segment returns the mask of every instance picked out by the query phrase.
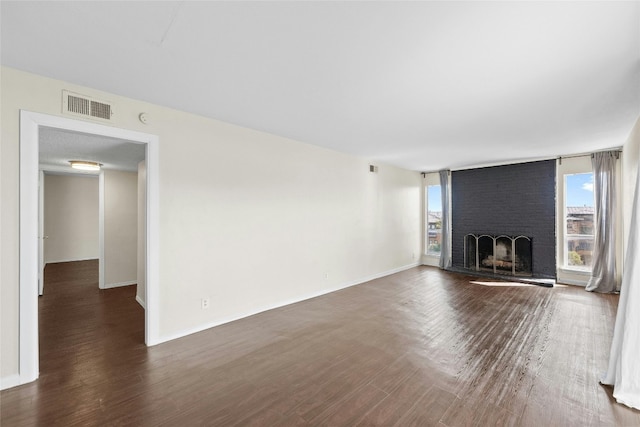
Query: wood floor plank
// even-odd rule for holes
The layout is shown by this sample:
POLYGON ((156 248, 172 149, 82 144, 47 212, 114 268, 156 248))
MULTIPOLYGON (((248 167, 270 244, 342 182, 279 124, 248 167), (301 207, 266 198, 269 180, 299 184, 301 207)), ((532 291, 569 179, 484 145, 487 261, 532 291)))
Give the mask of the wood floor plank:
MULTIPOLYGON (((439 421, 440 424, 448 426, 476 426, 480 427, 485 426, 515 426, 520 424, 519 415, 513 414, 507 410, 488 402, 477 399, 473 400, 456 398, 439 421)), ((400 420, 399 425, 410 426, 429 425, 431 420, 428 420, 426 425, 423 420, 413 418, 400 420)), ((552 423, 547 424, 527 424, 530 425, 555 425, 552 423)))
MULTIPOLYGON (((428 381, 418 375, 412 375, 391 391, 389 395, 370 410, 358 421, 358 426, 379 425, 389 426, 393 425, 409 412, 422 398, 432 387, 428 381)), ((444 409, 438 418, 444 413, 448 406, 455 397, 453 394, 449 394, 444 409)))
POLYGON ((311 425, 332 426, 340 425, 338 426, 354 425, 372 408, 384 400, 389 395, 371 384, 365 384, 341 400, 336 404, 330 407, 313 421, 311 425))
POLYGON ((640 412, 615 403, 611 389, 597 383, 606 366, 618 299, 615 295, 592 294, 576 287, 536 287, 483 286, 472 283, 475 278, 428 267, 418 267, 343 290, 270 311, 149 348, 144 345, 144 311, 135 300, 135 286, 102 290, 97 289, 98 264, 96 260, 48 265, 45 274, 45 295, 39 299, 40 349, 40 378, 35 382, 0 392, 0 425, 5 426, 137 425, 142 426, 211 425, 238 426, 352 426, 565 425, 640 426, 640 412))

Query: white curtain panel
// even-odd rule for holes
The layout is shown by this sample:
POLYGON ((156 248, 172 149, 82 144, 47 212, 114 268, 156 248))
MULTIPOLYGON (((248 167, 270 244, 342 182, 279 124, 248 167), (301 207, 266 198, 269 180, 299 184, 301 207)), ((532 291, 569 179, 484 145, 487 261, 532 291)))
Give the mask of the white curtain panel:
POLYGON ((630 230, 625 260, 618 308, 612 345, 610 354, 608 370, 601 382, 614 387, 613 396, 618 402, 640 410, 640 267, 640 255, 638 251, 638 243, 640 239, 640 173, 638 173, 633 204, 630 230))
POLYGON ((617 291, 615 250, 616 246, 615 231, 616 207, 617 201, 615 171, 618 152, 599 152, 593 154, 592 159, 594 183, 595 207, 594 236, 593 265, 591 277, 586 287, 586 291, 592 291, 608 293, 617 291))
POLYGON ((439 261, 439 267, 442 269, 448 269, 451 265, 451 238, 450 215, 450 196, 449 173, 448 169, 439 171, 439 175, 441 190, 442 213, 441 236, 441 249, 439 261))

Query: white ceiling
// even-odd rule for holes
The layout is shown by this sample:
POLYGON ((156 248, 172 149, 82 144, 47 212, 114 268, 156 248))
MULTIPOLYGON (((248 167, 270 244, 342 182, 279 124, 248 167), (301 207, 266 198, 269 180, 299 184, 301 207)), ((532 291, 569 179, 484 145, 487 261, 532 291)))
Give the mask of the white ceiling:
POLYGON ((40 167, 46 170, 59 172, 64 171, 70 171, 69 160, 82 160, 95 161, 102 164, 103 169, 137 172, 139 162, 145 159, 145 153, 146 145, 119 139, 45 127, 40 127, 39 132, 39 159, 40 167))
POLYGON ((415 170, 433 170, 571 154, 622 146, 640 112, 640 2, 544 2, 356 2, 194 2, 1 2, 1 59, 3 65, 190 112, 415 170))

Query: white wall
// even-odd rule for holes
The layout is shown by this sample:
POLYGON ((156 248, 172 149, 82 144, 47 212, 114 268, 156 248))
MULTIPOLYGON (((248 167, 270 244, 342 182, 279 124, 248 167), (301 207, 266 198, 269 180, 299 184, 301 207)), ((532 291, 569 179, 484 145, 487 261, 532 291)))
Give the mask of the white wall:
POLYGON ((284 138, 34 75, 3 67, 1 71, 2 133, 2 168, 1 317, 2 323, 1 376, 15 375, 18 368, 18 195, 19 109, 59 116, 61 91, 65 90, 114 101, 114 126, 159 135, 160 234, 159 309, 161 339, 167 339, 290 302, 320 294, 416 264, 421 250, 421 178, 419 173, 379 164, 378 174, 370 173, 368 160, 305 144, 284 138), (211 298, 211 309, 200 310, 201 300, 204 296, 211 298), (140 112, 149 114, 148 126, 137 121, 140 112))
POLYGON ((136 299, 144 308, 146 305, 146 164, 144 160, 138 164, 137 201, 137 289, 136 299))
POLYGON ((53 175, 45 173, 44 198, 44 233, 47 237, 44 241, 44 257, 45 263, 61 262, 93 259, 97 259, 99 254, 98 237, 98 216, 99 204, 98 181, 97 176, 76 175, 53 175))
POLYGON ((138 201, 137 188, 138 182, 137 173, 108 170, 104 170, 104 252, 105 274, 105 288, 130 285, 137 283, 137 245, 138 241, 137 230, 137 211, 138 201))
MULTIPOLYGON (((625 237, 629 235, 630 227, 631 211, 633 203, 634 192, 640 159, 640 116, 636 123, 623 147, 622 165, 623 177, 622 176, 623 204, 624 232, 625 237)), ((627 242, 625 239, 624 248, 626 249, 627 242)))

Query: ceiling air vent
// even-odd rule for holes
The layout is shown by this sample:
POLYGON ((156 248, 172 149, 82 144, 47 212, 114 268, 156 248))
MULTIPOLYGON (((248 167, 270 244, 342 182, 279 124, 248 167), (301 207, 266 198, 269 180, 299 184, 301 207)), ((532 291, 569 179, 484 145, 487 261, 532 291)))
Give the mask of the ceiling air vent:
POLYGON ((110 121, 113 114, 112 105, 105 101, 96 99, 83 95, 78 94, 63 90, 63 114, 71 114, 71 115, 110 121))

